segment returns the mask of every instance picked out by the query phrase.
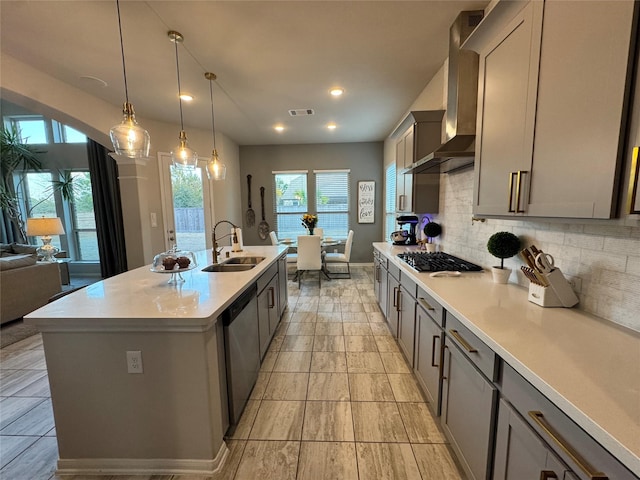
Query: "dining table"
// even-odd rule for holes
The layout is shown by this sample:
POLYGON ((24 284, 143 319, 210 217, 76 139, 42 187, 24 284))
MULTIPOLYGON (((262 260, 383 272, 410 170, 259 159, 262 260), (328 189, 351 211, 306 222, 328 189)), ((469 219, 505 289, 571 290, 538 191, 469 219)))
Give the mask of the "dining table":
MULTIPOLYGON (((345 238, 324 237, 321 241, 321 249, 343 245, 345 244, 346 240, 345 238)), ((295 238, 285 238, 278 241, 278 243, 282 245, 286 245, 289 249, 289 253, 294 253, 297 249, 297 237, 295 238)), ((324 256, 325 250, 321 250, 322 260, 322 266, 321 271, 327 280, 332 280, 326 267, 326 263, 324 261, 324 256)))

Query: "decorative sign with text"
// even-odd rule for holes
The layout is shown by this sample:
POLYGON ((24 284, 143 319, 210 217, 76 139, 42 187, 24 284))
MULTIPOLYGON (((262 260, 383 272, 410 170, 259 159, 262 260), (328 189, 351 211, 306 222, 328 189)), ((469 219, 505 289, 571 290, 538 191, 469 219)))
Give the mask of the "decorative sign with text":
POLYGON ((375 181, 358 181, 358 223, 374 223, 375 205, 375 181))

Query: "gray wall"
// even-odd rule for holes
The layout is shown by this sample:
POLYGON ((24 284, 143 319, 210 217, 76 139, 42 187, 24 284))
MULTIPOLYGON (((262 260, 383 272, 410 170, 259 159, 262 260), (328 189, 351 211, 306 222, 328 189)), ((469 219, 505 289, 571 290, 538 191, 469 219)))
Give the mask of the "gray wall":
MULTIPOLYGON (((259 238, 257 227, 260 221, 260 186, 265 186, 265 217, 272 230, 276 229, 273 211, 273 171, 294 170, 308 170, 310 175, 315 170, 350 169, 350 227, 354 232, 354 240, 351 256, 352 263, 372 263, 372 242, 381 241, 384 221, 383 200, 383 142, 363 143, 251 146, 240 146, 241 193, 243 217, 248 207, 246 175, 252 174, 252 207, 256 213, 256 225, 249 229, 244 223, 244 218, 231 220, 241 222, 243 227, 243 242, 247 245, 262 245, 270 243, 269 239, 263 241, 259 238), (371 180, 376 181, 375 210, 375 222, 371 224, 358 224, 357 219, 357 182, 371 180)), ((310 181, 309 199, 315 195, 313 182, 310 181)))

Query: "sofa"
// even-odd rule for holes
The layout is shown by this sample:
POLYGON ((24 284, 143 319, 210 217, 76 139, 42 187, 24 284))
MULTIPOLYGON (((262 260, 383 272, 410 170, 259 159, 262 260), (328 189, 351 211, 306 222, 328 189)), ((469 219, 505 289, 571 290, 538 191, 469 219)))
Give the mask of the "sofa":
POLYGON ((49 299, 54 295, 62 291, 59 265, 55 262, 38 262, 35 245, 14 244, 0 244, 0 325, 19 318, 48 303, 49 299))

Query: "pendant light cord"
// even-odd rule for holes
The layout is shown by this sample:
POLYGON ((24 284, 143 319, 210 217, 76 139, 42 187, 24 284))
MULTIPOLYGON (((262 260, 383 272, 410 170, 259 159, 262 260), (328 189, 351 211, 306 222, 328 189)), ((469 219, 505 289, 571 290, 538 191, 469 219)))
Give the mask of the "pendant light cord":
POLYGON ((125 59, 124 48, 123 43, 123 39, 121 23, 121 18, 120 11, 119 0, 116 0, 117 10, 118 21, 120 40, 121 51, 123 70, 124 79, 125 95, 126 102, 129 103, 128 92, 125 59))
POLYGON ((178 50, 178 42, 177 37, 174 41, 176 58, 177 80, 178 85, 179 103, 180 113, 181 127, 181 131, 185 130, 184 129, 183 120, 182 103, 181 94, 180 73, 179 71, 178 50))
POLYGON ((210 79, 210 92, 211 104, 212 124, 212 128, 213 142, 214 150, 216 149, 215 128, 214 110, 213 95, 213 90, 212 86, 214 80, 210 79))

